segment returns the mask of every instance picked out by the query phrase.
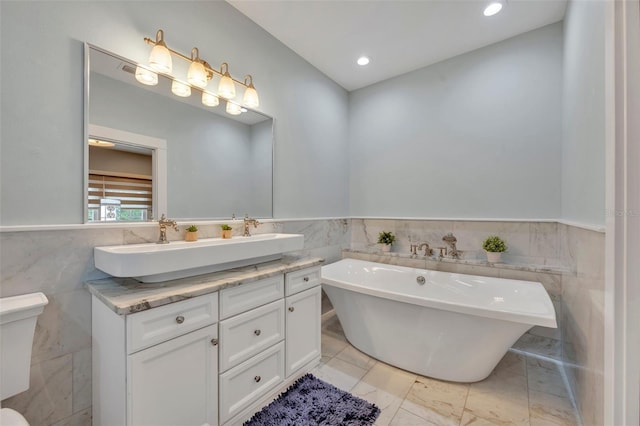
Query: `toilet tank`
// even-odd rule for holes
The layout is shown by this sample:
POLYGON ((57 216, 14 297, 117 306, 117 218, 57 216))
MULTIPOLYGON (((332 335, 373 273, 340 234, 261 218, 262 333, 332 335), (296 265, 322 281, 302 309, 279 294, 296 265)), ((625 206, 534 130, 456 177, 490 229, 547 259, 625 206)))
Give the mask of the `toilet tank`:
POLYGON ((0 400, 4 399, 29 389, 30 364, 34 332, 38 315, 42 312, 49 299, 42 293, 34 293, 10 297, 0 298, 0 400))

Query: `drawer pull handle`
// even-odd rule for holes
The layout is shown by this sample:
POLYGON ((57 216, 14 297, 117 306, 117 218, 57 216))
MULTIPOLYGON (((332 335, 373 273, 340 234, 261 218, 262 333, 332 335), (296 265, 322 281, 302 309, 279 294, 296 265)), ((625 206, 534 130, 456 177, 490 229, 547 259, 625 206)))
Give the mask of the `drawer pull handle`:
POLYGON ((254 332, 254 333, 256 336, 260 336, 261 332, 261 330, 260 329, 256 329, 254 332))
POLYGON ((182 324, 183 323, 185 319, 183 315, 182 317, 181 315, 176 317, 176 321, 178 324, 182 324))
POLYGON ((211 343, 213 346, 217 346, 219 342, 217 338, 213 338, 211 341, 211 343))
POLYGON ((254 381, 257 383, 261 381, 261 376, 257 375, 259 376, 255 376, 254 378, 254 381))
POLYGON ((303 281, 308 282, 309 281, 309 277, 305 276, 303 279, 303 281))
POLYGON ((294 306, 291 306, 287 309, 291 312, 294 312, 295 308, 294 306))

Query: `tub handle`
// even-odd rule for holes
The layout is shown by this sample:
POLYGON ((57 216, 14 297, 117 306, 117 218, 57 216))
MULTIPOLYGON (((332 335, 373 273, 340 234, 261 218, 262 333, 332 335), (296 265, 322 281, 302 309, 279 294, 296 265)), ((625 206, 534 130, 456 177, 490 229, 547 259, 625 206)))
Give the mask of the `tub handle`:
POLYGON ((260 336, 261 332, 261 330, 260 329, 256 329, 254 332, 254 333, 256 336, 260 336))
POLYGON ((417 283, 420 285, 424 285, 426 281, 424 276, 418 276, 416 279, 417 283))
POLYGON ((291 306, 287 309, 291 312, 294 312, 295 308, 294 306, 291 306))

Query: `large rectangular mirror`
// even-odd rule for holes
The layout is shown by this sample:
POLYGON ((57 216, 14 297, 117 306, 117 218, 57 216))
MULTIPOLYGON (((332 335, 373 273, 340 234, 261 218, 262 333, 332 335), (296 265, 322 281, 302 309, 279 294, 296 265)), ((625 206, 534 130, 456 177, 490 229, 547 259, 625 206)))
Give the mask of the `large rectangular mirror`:
POLYGON ((193 87, 189 97, 178 97, 171 93, 171 78, 158 73, 158 84, 152 86, 140 84, 135 77, 137 64, 118 55, 87 44, 85 49, 87 70, 85 121, 87 129, 85 144, 85 217, 87 222, 133 221, 157 219, 163 213, 174 219, 183 220, 225 219, 247 213, 256 218, 271 218, 272 212, 273 118, 245 108, 239 116, 226 113, 224 100, 216 107, 204 106, 201 101, 202 92, 193 87))

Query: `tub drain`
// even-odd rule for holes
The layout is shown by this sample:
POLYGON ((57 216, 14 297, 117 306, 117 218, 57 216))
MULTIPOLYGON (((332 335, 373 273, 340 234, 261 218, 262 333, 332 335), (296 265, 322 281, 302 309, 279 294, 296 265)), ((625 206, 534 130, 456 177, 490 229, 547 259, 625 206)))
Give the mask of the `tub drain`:
POLYGON ((424 277, 422 276, 418 276, 416 279, 417 283, 421 285, 424 285, 426 281, 424 277))

